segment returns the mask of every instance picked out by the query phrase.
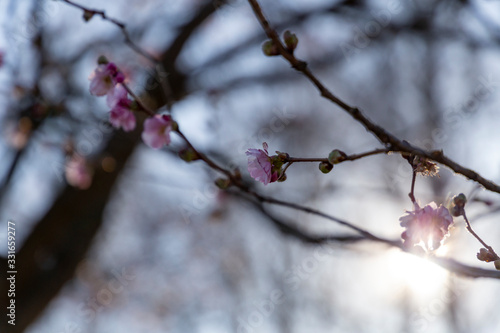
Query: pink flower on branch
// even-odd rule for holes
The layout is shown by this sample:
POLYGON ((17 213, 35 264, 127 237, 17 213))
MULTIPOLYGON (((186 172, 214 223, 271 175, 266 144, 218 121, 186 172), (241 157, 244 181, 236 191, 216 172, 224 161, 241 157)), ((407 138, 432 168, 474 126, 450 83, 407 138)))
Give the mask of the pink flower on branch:
POLYGON ((159 149, 166 145, 170 144, 170 133, 172 129, 174 123, 170 115, 156 115, 153 117, 151 117, 145 120, 144 125, 144 129, 142 133, 142 138, 145 143, 152 148, 159 149))
POLYGON ((119 71, 117 66, 114 63, 110 62, 105 64, 103 63, 99 64, 93 73, 89 76, 90 84, 90 93, 97 96, 101 96, 105 95, 110 92, 114 88, 116 84, 124 82, 124 75, 119 71))
POLYGON ((114 128, 123 128, 124 131, 130 131, 134 129, 136 125, 136 120, 134 115, 132 109, 134 102, 127 97, 127 92, 125 88, 119 83, 107 96, 107 105, 111 108, 110 115, 110 122, 114 128))
POLYGON ((415 203, 415 210, 409 211, 405 215, 400 218, 400 225, 406 229, 401 236, 404 240, 405 246, 409 247, 418 245, 427 251, 433 251, 439 248, 447 235, 449 227, 453 224, 453 219, 447 208, 446 208, 441 205, 439 207, 433 202, 421 208, 415 203))
POLYGON ((265 185, 269 184, 268 183, 277 181, 279 177, 279 172, 277 172, 281 170, 281 165, 277 168, 273 163, 273 158, 269 156, 268 151, 268 145, 264 141, 263 146, 264 150, 258 149, 250 149, 245 153, 248 157, 248 169, 250 176, 256 180, 261 182, 265 185))

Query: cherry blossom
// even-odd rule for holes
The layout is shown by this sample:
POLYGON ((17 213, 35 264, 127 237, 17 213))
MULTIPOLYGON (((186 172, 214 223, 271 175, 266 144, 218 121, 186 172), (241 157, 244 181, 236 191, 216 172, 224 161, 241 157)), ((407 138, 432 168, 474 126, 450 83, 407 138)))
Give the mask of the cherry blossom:
POLYGON ((263 146, 264 150, 260 149, 250 149, 245 153, 248 157, 248 169, 250 176, 256 180, 261 182, 265 185, 269 184, 268 183, 277 181, 279 176, 278 170, 275 168, 273 168, 273 160, 269 155, 267 150, 269 146, 264 141, 263 146))
POLYGON ((105 64, 99 64, 93 73, 89 76, 90 84, 90 93, 97 96, 103 96, 112 91, 116 84, 124 82, 124 75, 119 71, 117 66, 114 63, 110 62, 105 64))
POLYGON ((110 115, 110 122, 114 128, 123 128, 124 131, 130 131, 134 129, 136 125, 136 120, 132 110, 133 100, 128 99, 126 90, 121 84, 117 84, 114 90, 108 94, 107 99, 107 105, 111 108, 110 115))
POLYGON ((170 115, 156 115, 153 117, 151 117, 145 120, 144 125, 144 129, 142 133, 142 138, 145 143, 152 148, 159 149, 166 145, 170 144, 170 133, 172 130, 173 121, 170 115))
POLYGON ((404 240, 405 246, 412 246, 419 245, 426 250, 433 251, 440 247, 441 243, 448 234, 448 229, 453 223, 453 219, 447 208, 446 208, 441 205, 439 207, 433 202, 420 209, 419 204, 415 204, 415 210, 409 211, 400 218, 400 225, 406 229, 401 236, 404 240))

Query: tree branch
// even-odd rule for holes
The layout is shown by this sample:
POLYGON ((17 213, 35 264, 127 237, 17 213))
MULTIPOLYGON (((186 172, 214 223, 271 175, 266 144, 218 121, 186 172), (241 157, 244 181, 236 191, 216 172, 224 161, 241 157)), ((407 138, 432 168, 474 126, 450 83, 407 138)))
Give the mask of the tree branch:
POLYGON ((365 127, 366 130, 370 132, 383 144, 389 149, 393 151, 403 152, 424 157, 446 166, 455 172, 464 176, 480 184, 485 188, 493 192, 500 193, 500 186, 497 184, 483 177, 473 170, 464 167, 445 156, 441 150, 427 151, 412 145, 405 141, 399 139, 395 136, 373 122, 364 115, 357 107, 353 107, 349 105, 336 96, 325 87, 307 67, 307 63, 298 59, 284 47, 277 33, 272 27, 264 15, 260 6, 256 0, 248 0, 258 20, 268 36, 278 48, 279 52, 290 64, 295 69, 307 77, 319 91, 321 96, 337 105, 349 114, 353 118, 365 127))

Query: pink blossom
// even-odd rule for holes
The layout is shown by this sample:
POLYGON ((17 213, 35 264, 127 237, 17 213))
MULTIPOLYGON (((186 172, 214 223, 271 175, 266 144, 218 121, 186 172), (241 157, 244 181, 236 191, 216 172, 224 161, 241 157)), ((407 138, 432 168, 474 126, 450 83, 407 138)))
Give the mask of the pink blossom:
POLYGON ((124 75, 119 71, 117 66, 114 63, 110 62, 106 64, 102 64, 98 65, 94 72, 90 75, 89 80, 91 80, 90 85, 90 93, 97 96, 101 96, 105 95, 113 89, 117 83, 122 83, 124 80, 124 75))
POLYGON ((269 184, 268 183, 277 181, 278 177, 278 171, 273 169, 272 159, 268 154, 268 145, 264 141, 263 146, 264 150, 258 149, 250 149, 245 153, 248 157, 248 169, 250 176, 256 180, 261 182, 265 185, 269 184))
POLYGON ((80 189, 85 189, 89 188, 92 182, 92 172, 90 168, 87 164, 85 159, 79 155, 74 154, 70 159, 66 165, 65 172, 65 176, 68 183, 69 184, 80 189))
POLYGON ((156 115, 149 118, 144 121, 144 129, 142 133, 142 138, 145 143, 152 148, 157 149, 161 148, 165 145, 168 145, 170 142, 170 132, 172 129, 173 120, 169 115, 156 115))
POLYGON ((115 88, 108 94, 107 99, 107 105, 111 108, 110 117, 110 122, 114 128, 123 128, 124 131, 130 131, 134 129, 136 125, 136 120, 131 108, 133 102, 127 96, 127 92, 121 84, 117 84, 115 88))
POLYGON ((448 230, 451 224, 453 224, 453 219, 447 208, 446 208, 441 205, 437 207, 436 203, 432 202, 421 209, 416 203, 414 211, 407 211, 406 215, 402 216, 400 219, 400 225, 406 229, 401 236, 404 240, 405 246, 412 246, 419 245, 426 250, 433 251, 440 247, 441 243, 448 234, 448 230))

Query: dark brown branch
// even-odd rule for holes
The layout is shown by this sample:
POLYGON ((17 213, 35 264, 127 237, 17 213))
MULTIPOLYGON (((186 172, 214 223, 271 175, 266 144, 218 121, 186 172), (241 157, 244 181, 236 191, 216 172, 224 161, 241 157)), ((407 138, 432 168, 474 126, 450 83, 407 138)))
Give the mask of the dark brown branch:
MULTIPOLYGON (((206 163, 209 167, 226 175, 231 181, 232 185, 236 187, 241 191, 248 194, 251 197, 261 203, 266 203, 286 207, 307 213, 312 214, 336 223, 357 232, 360 236, 366 239, 395 247, 409 253, 416 254, 411 252, 404 248, 400 240, 391 240, 380 237, 368 231, 349 222, 314 209, 312 208, 289 202, 262 195, 250 189, 235 175, 232 172, 221 167, 205 155, 200 153, 190 142, 183 133, 179 129, 177 132, 190 148, 203 158, 200 159, 206 163)), ((452 272, 465 276, 477 278, 480 277, 486 277, 500 279, 500 271, 494 271, 468 266, 460 263, 452 259, 431 256, 430 259, 446 269, 452 272)), ((295 236, 302 238, 307 237, 302 235, 295 234, 295 236)), ((290 235, 294 235, 294 233, 287 228, 290 235)), ((311 240, 319 240, 319 238, 311 238, 311 240)))
POLYGON ((349 105, 336 96, 325 87, 307 67, 307 63, 298 59, 284 47, 277 33, 272 27, 264 15, 260 6, 256 0, 248 0, 258 20, 268 36, 277 47, 281 55, 289 62, 292 67, 306 76, 316 87, 322 96, 340 107, 350 115, 357 121, 364 126, 366 130, 370 132, 383 144, 390 150, 395 151, 409 153, 427 158, 446 166, 455 172, 464 176, 480 184, 485 188, 493 192, 500 193, 500 186, 493 182, 481 176, 476 172, 470 169, 464 167, 445 156, 442 151, 427 151, 412 145, 399 139, 395 136, 373 122, 364 115, 357 107, 353 107, 349 105))

